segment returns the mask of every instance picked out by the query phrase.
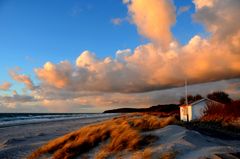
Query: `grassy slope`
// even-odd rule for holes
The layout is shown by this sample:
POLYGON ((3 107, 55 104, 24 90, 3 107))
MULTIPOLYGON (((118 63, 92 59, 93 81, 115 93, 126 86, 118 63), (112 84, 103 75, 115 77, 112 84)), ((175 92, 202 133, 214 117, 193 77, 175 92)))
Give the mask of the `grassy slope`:
POLYGON ((136 156, 140 155, 145 158, 149 158, 146 156, 151 156, 151 151, 148 149, 144 149, 145 146, 150 144, 157 139, 153 136, 142 136, 140 132, 161 128, 172 123, 176 121, 175 117, 158 118, 157 116, 149 115, 136 115, 126 116, 117 118, 96 124, 87 126, 68 134, 64 136, 51 141, 47 144, 41 147, 30 155, 27 159, 36 159, 41 157, 45 155, 51 155, 53 159, 68 159, 80 156, 86 155, 89 151, 98 146, 100 146, 98 150, 95 154, 94 158, 101 159, 116 155, 124 151, 132 151, 142 149, 144 152, 136 154, 136 156))
MULTIPOLYGON (((76 131, 51 141, 47 144, 41 147, 30 155, 28 159, 34 159, 39 158, 45 155, 50 156, 54 159, 68 159, 80 156, 82 157, 87 155, 87 153, 97 147, 94 158, 99 159, 107 158, 112 156, 116 156, 122 153, 130 151, 137 152, 132 157, 141 158, 151 158, 151 150, 146 146, 157 140, 154 136, 143 136, 141 132, 148 131, 155 129, 161 128, 172 123, 184 126, 189 129, 197 130, 203 134, 224 139, 233 139, 240 140, 240 123, 239 117, 240 101, 237 101, 223 107, 215 106, 209 106, 204 117, 200 120, 187 123, 176 121, 177 113, 175 116, 165 117, 173 114, 169 113, 160 113, 162 112, 143 114, 134 114, 117 118, 100 123, 84 127, 76 131), (158 116, 162 116, 162 118, 156 117, 158 116)), ((162 158, 174 158, 175 154, 171 152, 162 155, 162 158)))

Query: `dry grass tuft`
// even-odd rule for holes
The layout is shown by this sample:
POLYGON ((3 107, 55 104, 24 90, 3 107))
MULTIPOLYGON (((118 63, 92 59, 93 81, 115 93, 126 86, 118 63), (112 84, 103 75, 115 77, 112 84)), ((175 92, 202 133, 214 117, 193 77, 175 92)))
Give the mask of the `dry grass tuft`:
MULTIPOLYGON (((240 102, 238 99, 237 101, 233 101, 230 103, 223 105, 219 104, 215 104, 213 103, 207 106, 207 107, 205 111, 205 115, 202 117, 201 121, 206 122, 210 122, 208 121, 215 122, 219 122, 226 126, 226 125, 230 125, 233 123, 239 123, 235 121, 239 121, 240 115, 240 102)), ((240 127, 240 124, 236 126, 240 127)))
POLYGON ((173 123, 174 121, 175 123, 175 118, 173 117, 159 118, 155 116, 145 115, 141 116, 143 117, 130 118, 128 121, 128 122, 132 127, 137 129, 141 131, 147 131, 155 129, 164 127, 165 126, 173 123))
MULTIPOLYGON (((148 138, 141 136, 140 132, 145 131, 161 128, 176 121, 174 117, 160 118, 150 115, 142 115, 144 116, 137 115, 133 116, 117 118, 96 124, 84 127, 78 130, 56 139, 51 141, 34 152, 27 159, 36 159, 46 154, 51 154, 53 159, 70 159, 75 157, 80 156, 85 153, 97 146, 100 145, 100 150, 96 153, 95 158, 100 159, 106 158, 116 154, 122 151, 129 151, 136 150, 142 148, 143 143, 148 144, 154 141, 154 137, 148 137, 148 138), (148 139, 149 143, 144 140, 148 139)), ((149 154, 147 149, 145 155, 149 154)))
POLYGON ((177 152, 173 151, 169 151, 162 153, 159 158, 160 159, 175 159, 177 154, 177 152))
POLYGON ((142 151, 139 151, 133 154, 132 159, 151 159, 152 157, 152 153, 153 153, 151 148, 146 148, 142 151))

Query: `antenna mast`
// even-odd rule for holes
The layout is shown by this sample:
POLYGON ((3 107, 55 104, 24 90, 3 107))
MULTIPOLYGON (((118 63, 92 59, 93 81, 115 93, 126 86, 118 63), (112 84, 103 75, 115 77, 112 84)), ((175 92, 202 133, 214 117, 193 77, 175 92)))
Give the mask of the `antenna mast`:
POLYGON ((188 105, 188 96, 187 83, 187 79, 185 79, 185 104, 188 105))

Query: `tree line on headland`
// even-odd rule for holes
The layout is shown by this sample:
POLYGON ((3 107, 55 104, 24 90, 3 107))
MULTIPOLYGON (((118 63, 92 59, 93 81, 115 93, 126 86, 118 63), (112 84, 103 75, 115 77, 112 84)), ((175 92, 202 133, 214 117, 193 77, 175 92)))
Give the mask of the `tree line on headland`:
MULTIPOLYGON (((104 113, 123 113, 142 112, 154 112, 177 113, 179 110, 179 106, 184 104, 185 102, 185 97, 181 97, 178 104, 164 104, 160 105, 152 106, 148 108, 123 108, 108 110, 104 111, 104 113)), ((212 100, 216 101, 220 103, 230 105, 228 104, 234 103, 235 106, 237 102, 238 104, 240 100, 234 100, 230 98, 228 94, 222 91, 216 91, 218 92, 214 92, 207 95, 206 97, 212 100)), ((199 100, 204 98, 202 95, 198 94, 194 95, 188 95, 187 98, 188 99, 188 103, 192 103, 199 100)), ((238 106, 239 108, 240 106, 240 105, 238 106)))

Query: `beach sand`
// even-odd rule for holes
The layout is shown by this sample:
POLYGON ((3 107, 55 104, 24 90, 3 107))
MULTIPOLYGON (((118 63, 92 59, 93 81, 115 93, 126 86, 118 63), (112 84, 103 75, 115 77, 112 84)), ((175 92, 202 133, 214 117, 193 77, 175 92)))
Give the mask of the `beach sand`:
POLYGON ((146 132, 145 135, 150 134, 158 137, 159 139, 150 147, 153 159, 158 159, 158 157, 167 153, 171 153, 178 159, 233 159, 237 159, 239 155, 240 149, 240 140, 225 140, 204 135, 198 132, 193 130, 189 130, 183 127, 175 125, 170 125, 161 129, 153 130, 155 131, 146 132))
POLYGON ((41 150, 37 151, 32 156, 33 159, 44 157, 49 157, 53 156, 57 159, 61 159, 65 157, 70 159, 74 157, 78 159, 85 158, 104 159, 108 158, 113 159, 171 159, 239 159, 240 145, 240 140, 227 140, 204 135, 196 131, 187 129, 181 126, 173 125, 175 120, 174 117, 159 118, 148 115, 133 115, 131 116, 124 116, 99 123, 80 129, 67 135, 52 141, 48 145, 44 145, 41 150))
MULTIPOLYGON (((165 127, 149 131, 141 132, 141 136, 154 136, 157 140, 146 147, 135 151, 124 151, 119 153, 122 159, 157 159, 168 156, 169 158, 186 159, 205 159, 209 158, 214 159, 220 159, 224 158, 237 159, 240 151, 240 140, 226 140, 210 137, 193 130, 189 130, 183 127, 175 125, 169 125, 165 127), (147 158, 142 156, 148 156, 147 158)), ((97 123, 97 125, 102 124, 96 122, 104 121, 115 116, 109 116, 107 117, 103 117, 83 119, 79 119, 47 122, 15 126, 0 128, 0 159, 17 159, 26 158, 32 152, 49 141, 65 134, 77 130, 81 127, 90 124, 97 123)), ((95 154, 101 146, 101 144, 94 149, 89 151, 86 155, 90 158, 94 158, 95 154)), ((116 119, 111 119, 112 121, 116 119)))
POLYGON ((78 119, 71 119, 59 121, 52 121, 30 124, 12 126, 0 128, 0 159, 20 159, 25 158, 33 151, 50 140, 63 135, 72 131, 76 130, 85 125, 105 120, 117 115, 112 115, 112 116, 78 119))

